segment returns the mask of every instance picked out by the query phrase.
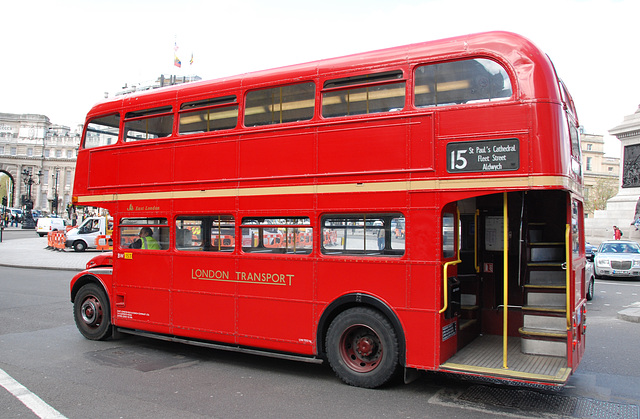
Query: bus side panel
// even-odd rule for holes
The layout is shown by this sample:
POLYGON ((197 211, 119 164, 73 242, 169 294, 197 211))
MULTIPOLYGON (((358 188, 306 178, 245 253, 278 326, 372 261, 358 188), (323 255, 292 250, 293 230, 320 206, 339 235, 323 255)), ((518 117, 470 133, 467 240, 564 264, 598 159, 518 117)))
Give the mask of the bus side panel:
POLYGON ((318 133, 318 173, 367 172, 382 170, 403 169, 408 167, 407 139, 409 123, 407 119, 399 119, 397 120, 382 120, 350 123, 346 123, 337 128, 333 126, 321 128, 318 133))
POLYGON ((345 294, 362 293, 376 297, 393 309, 399 307, 406 307, 406 277, 407 273, 406 264, 402 263, 389 263, 388 260, 378 262, 372 258, 367 258, 366 264, 362 258, 351 258, 332 261, 327 258, 324 262, 317 265, 317 272, 318 278, 322 278, 317 287, 317 298, 319 302, 330 303, 345 294))
MULTIPOLYGON (((87 188, 106 187, 104 186, 117 187, 117 180, 113 173, 113 169, 117 163, 117 150, 107 148, 87 151, 81 154, 86 158, 78 158, 76 169, 76 173, 88 173, 87 188), (88 168, 86 165, 88 163, 88 168)), ((75 190, 84 190, 82 182, 77 185, 74 183, 75 190)))
POLYGON ((132 250, 118 253, 114 261, 114 302, 113 302, 115 314, 114 324, 121 327, 136 328, 154 332, 170 333, 170 308, 171 260, 165 251, 143 250, 132 250))
POLYGON ((231 179, 236 178, 236 170, 235 166, 236 158, 236 141, 232 141, 224 137, 221 141, 213 142, 199 143, 189 142, 183 145, 176 145, 175 149, 174 164, 175 170, 173 175, 175 182, 187 182, 197 180, 204 181, 216 179, 216 180, 231 179))
POLYGON ((313 323, 314 262, 310 259, 305 260, 281 255, 274 255, 270 258, 251 255, 238 260, 238 268, 234 274, 234 279, 237 283, 237 320, 238 344, 301 354, 313 354, 315 350, 315 337, 313 323))
POLYGON ((235 260, 223 254, 213 254, 198 252, 178 251, 173 257, 173 277, 172 316, 175 334, 229 343, 235 343, 235 297, 236 289, 235 260))
POLYGON ((437 343, 439 341, 440 335, 435 333, 436 316, 434 312, 418 310, 397 310, 404 328, 406 349, 405 357, 407 367, 425 369, 434 369, 438 366, 439 350, 437 343))
POLYGON ((152 184, 163 183, 172 181, 173 171, 173 151, 169 146, 156 148, 139 146, 137 145, 119 153, 117 172, 117 181, 120 186, 135 184, 152 184))
POLYGON ((266 135, 243 135, 239 144, 239 157, 238 161, 239 175, 242 178, 260 177, 264 178, 289 175, 314 173, 315 145, 315 134, 307 128, 307 132, 297 132, 275 136, 270 133, 266 135))

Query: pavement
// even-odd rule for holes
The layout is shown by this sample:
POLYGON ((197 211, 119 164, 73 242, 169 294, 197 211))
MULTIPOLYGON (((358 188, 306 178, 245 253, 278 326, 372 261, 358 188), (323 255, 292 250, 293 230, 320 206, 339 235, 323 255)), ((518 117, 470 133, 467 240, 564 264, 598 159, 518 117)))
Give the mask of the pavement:
MULTIPOLYGON (((0 244, 0 266, 23 268, 31 268, 57 270, 80 271, 85 269, 87 262, 95 256, 103 252, 92 250, 88 250, 84 252, 75 252, 71 249, 67 249, 63 251, 53 250, 47 249, 47 237, 39 237, 33 230, 33 237, 19 239, 3 240, 0 244)), ((19 230, 19 228, 11 227, 5 227, 4 231, 19 230)))
MULTIPOLYGON (((103 252, 93 250, 88 250, 84 252, 76 252, 71 249, 67 249, 63 251, 47 249, 47 237, 39 237, 34 233, 35 237, 7 240, 0 243, 0 266, 23 268, 45 269, 56 270, 81 271, 86 268, 86 263, 95 256, 103 252)), ((640 323, 640 301, 618 312, 618 318, 624 320, 632 322, 640 323)), ((5 231, 13 229, 9 226, 5 231)))

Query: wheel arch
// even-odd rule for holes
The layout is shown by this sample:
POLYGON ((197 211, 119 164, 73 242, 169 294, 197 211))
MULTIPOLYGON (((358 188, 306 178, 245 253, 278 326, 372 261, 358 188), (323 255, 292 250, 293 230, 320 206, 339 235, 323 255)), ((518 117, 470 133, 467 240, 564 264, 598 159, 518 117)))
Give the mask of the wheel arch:
POLYGON ((358 307, 369 307, 377 310, 383 314, 391 323, 396 333, 398 339, 399 361, 401 365, 405 366, 405 354, 406 348, 404 331, 401 323, 398 317, 391 307, 378 298, 367 294, 359 293, 350 293, 342 296, 335 300, 326 307, 319 320, 316 332, 316 337, 317 353, 326 359, 326 344, 325 340, 326 334, 331 323, 338 315, 349 308, 358 307))
POLYGON ((83 273, 79 278, 75 280, 71 289, 71 302, 73 303, 78 292, 83 286, 90 283, 94 283, 101 287, 105 293, 108 299, 110 294, 103 280, 97 276, 89 273, 83 273))

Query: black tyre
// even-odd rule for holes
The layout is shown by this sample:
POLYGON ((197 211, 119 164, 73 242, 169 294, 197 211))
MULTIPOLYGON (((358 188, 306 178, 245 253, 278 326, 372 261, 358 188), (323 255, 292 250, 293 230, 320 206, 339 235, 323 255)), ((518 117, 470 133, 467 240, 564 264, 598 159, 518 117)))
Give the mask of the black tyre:
POLYGON ((593 299, 594 295, 594 277, 590 278, 589 282, 587 286, 586 299, 590 301, 593 299))
POLYGON ((85 251, 87 247, 84 241, 79 240, 75 242, 74 241, 73 247, 75 252, 83 252, 85 251))
POLYGON ((74 318, 78 329, 85 338, 92 340, 104 340, 111 336, 110 309, 108 298, 102 287, 94 283, 90 283, 82 287, 75 296, 74 303, 74 318))
POLYGON ((326 348, 328 361, 338 377, 346 383, 355 386, 367 388, 375 388, 389 382, 399 370, 399 352, 397 335, 390 321, 379 312, 370 308, 356 307, 347 310, 338 315, 331 324, 326 335, 326 348))

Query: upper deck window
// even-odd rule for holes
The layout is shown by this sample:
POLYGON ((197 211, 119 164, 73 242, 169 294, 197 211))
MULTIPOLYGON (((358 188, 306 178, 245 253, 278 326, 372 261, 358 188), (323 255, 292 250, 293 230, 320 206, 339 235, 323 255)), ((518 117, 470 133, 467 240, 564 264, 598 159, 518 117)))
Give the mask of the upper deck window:
POLYGON ((397 111, 403 109, 405 101, 405 81, 396 81, 403 78, 402 70, 363 75, 325 81, 322 99, 322 114, 324 118, 397 111))
POLYGON ((83 147, 85 149, 115 144, 118 139, 120 118, 119 114, 115 114, 93 119, 88 123, 83 143, 83 147))
POLYGON ((415 106, 420 107, 440 106, 490 101, 498 99, 505 99, 512 96, 512 87, 507 72, 496 62, 486 59, 470 59, 465 60, 419 66, 415 72, 415 106))
POLYGON ((181 135, 215 131, 219 130, 232 129, 237 126, 238 114, 238 107, 236 95, 222 97, 185 103, 181 105, 179 121, 179 132, 181 135))
POLYGON ((172 135, 173 121, 173 115, 171 106, 152 109, 130 112, 125 115, 125 125, 124 134, 125 142, 144 140, 166 137, 172 135))
POLYGON ((306 120, 310 120, 314 116, 315 98, 315 85, 312 81, 299 84, 252 91, 247 93, 244 120, 244 126, 258 126, 276 124, 306 120))

